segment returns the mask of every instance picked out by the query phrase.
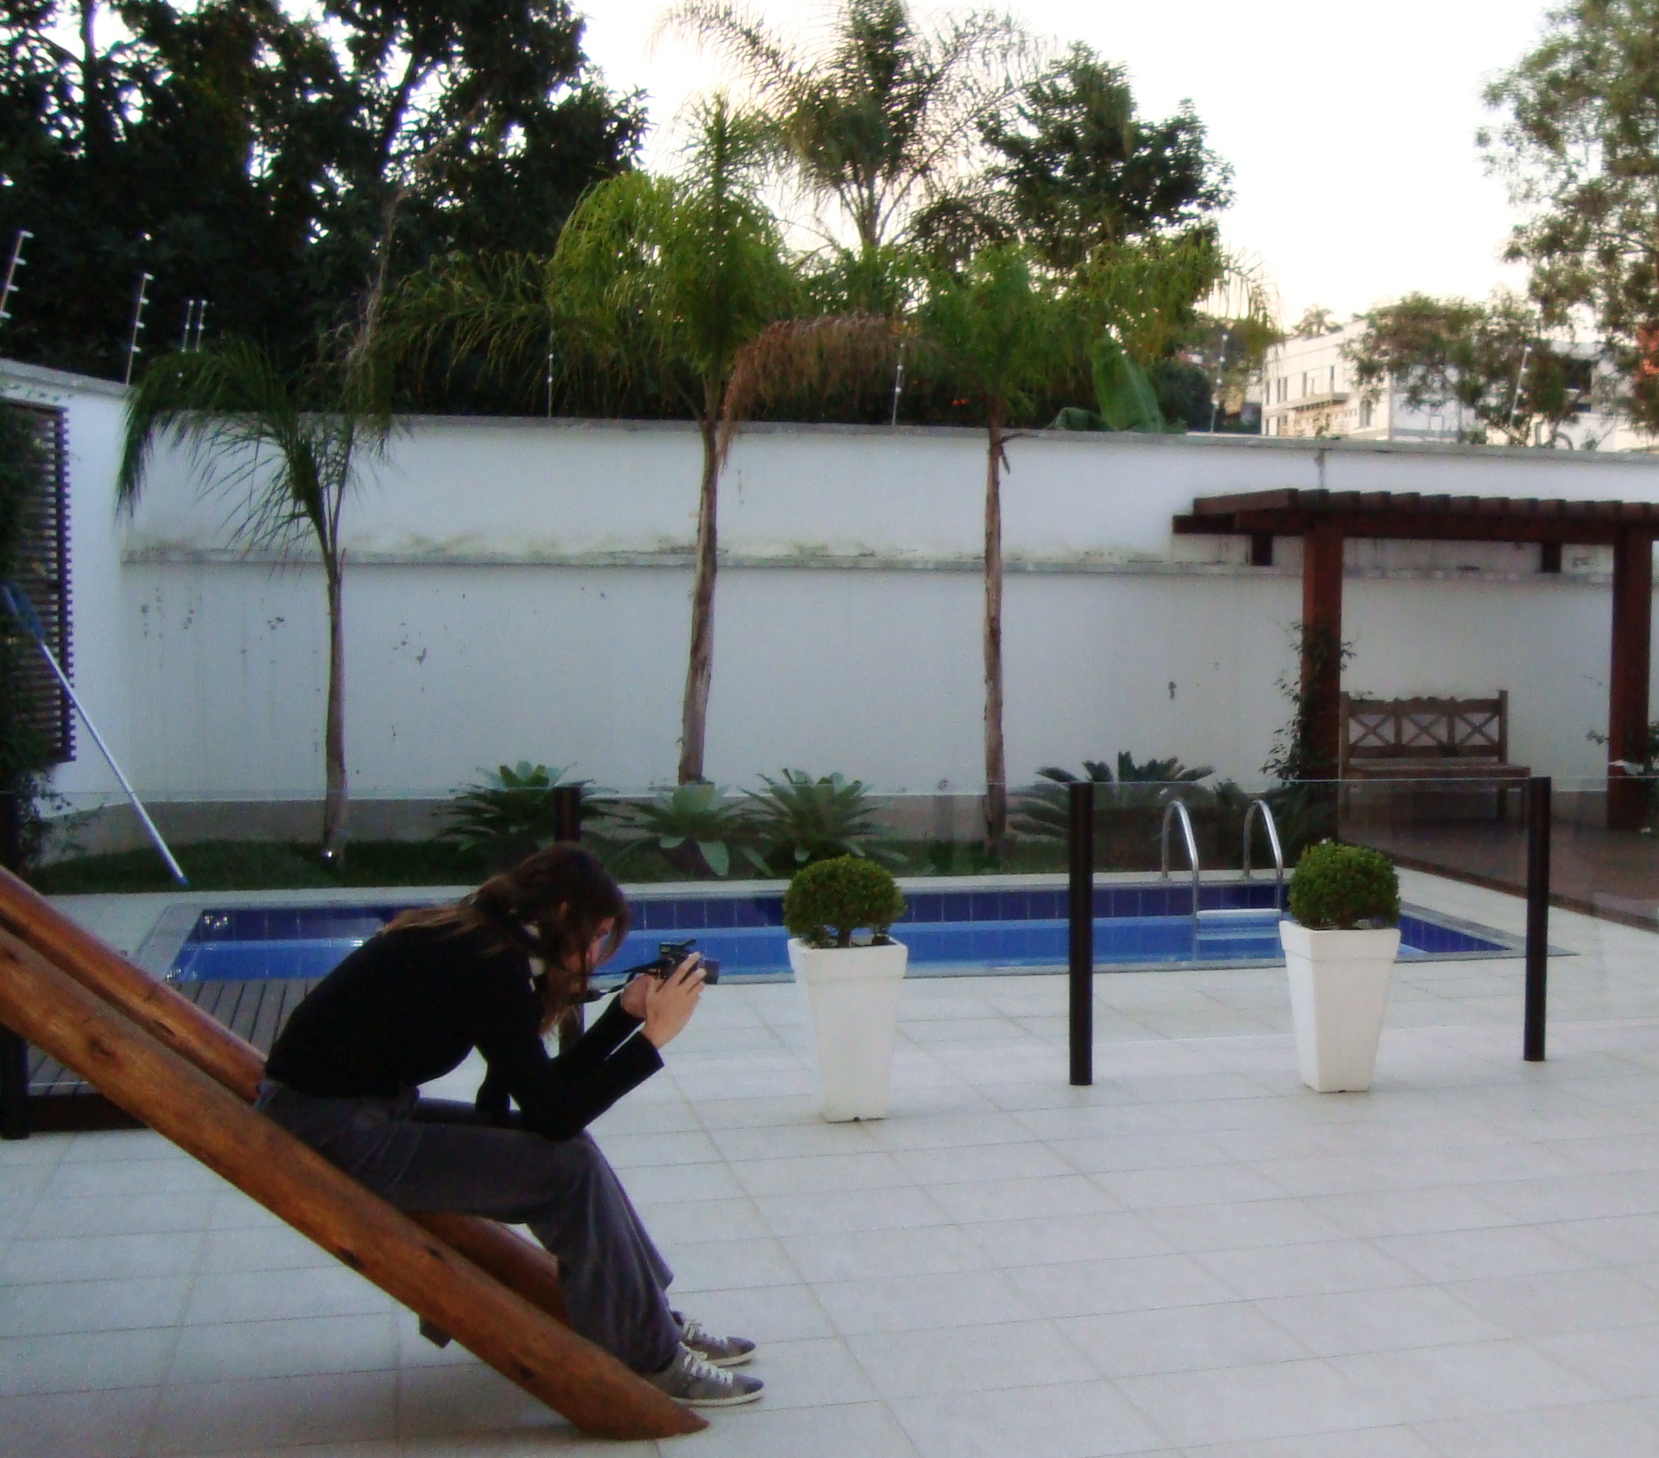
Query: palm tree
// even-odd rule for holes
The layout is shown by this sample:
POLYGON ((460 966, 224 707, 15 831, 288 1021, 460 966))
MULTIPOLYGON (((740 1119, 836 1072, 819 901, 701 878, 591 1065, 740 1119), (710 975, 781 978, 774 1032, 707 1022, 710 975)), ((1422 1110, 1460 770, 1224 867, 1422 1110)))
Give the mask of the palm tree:
POLYGON ((498 372, 539 363, 551 339, 561 369, 620 380, 653 381, 697 422, 702 445, 688 667, 683 699, 678 780, 682 784, 704 778, 706 723, 711 680, 718 541, 718 490, 723 458, 719 438, 721 405, 740 351, 771 322, 795 310, 801 287, 786 257, 779 226, 759 196, 771 151, 765 127, 717 94, 700 111, 684 169, 672 178, 630 171, 600 182, 577 204, 550 259, 507 259, 488 272, 464 262, 414 283, 400 300, 398 332, 419 351, 446 335, 457 357, 479 350, 498 372))
POLYGON ((1060 294, 1042 279, 1024 250, 1016 245, 996 245, 982 250, 962 272, 935 275, 919 315, 919 329, 931 353, 971 392, 986 428, 983 650, 985 693, 985 826, 987 851, 994 856, 1002 851, 1007 837, 1007 778, 1003 728, 1002 609, 1003 587, 1001 476, 1007 465, 1007 430, 1013 419, 1030 405, 1032 393, 1050 381, 1079 347, 1075 312, 1062 308, 1060 294))
POLYGON ((912 212, 953 179, 957 165, 979 142, 981 127, 1026 85, 1034 71, 1035 46, 1009 16, 974 11, 928 34, 920 29, 907 0, 840 0, 822 45, 796 45, 729 0, 679 0, 662 24, 705 43, 729 60, 758 97, 778 140, 805 189, 838 205, 852 229, 864 259, 903 238, 912 212))
POLYGON ((913 319, 902 321, 872 313, 782 322, 762 332, 739 356, 723 410, 726 437, 762 405, 808 388, 836 388, 861 374, 890 373, 897 350, 913 342, 920 367, 945 376, 970 397, 986 429, 984 520, 985 831, 988 852, 999 854, 1007 836, 1007 778, 1003 726, 1002 602, 1003 592, 1001 488, 1010 425, 1031 409, 1039 392, 1081 365, 1103 338, 1136 363, 1156 364, 1200 318, 1199 304, 1213 299, 1224 307, 1266 308, 1266 299, 1208 233, 1138 241, 1098 250, 1087 267, 1068 277, 1043 268, 1021 244, 984 247, 962 270, 926 273, 913 319))
POLYGON ((339 521, 364 451, 381 452, 390 428, 389 414, 374 402, 376 372, 355 349, 344 366, 321 365, 299 376, 281 371, 261 346, 228 337, 198 352, 158 356, 145 371, 128 403, 123 455, 118 476, 118 505, 129 512, 139 501, 156 438, 168 435, 191 451, 193 466, 203 483, 240 495, 236 534, 250 546, 288 549, 309 537, 324 573, 329 631, 328 679, 324 742, 326 787, 322 829, 323 856, 335 861, 343 854, 348 793, 344 747, 343 552, 339 521))

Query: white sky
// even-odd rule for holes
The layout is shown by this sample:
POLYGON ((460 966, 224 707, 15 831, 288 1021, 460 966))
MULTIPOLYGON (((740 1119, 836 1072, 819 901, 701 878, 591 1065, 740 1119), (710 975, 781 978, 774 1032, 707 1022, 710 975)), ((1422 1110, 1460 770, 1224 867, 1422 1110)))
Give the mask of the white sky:
MULTIPOLYGON (((1483 84, 1535 45, 1548 7, 1544 0, 1396 0, 1390 5, 1347 5, 1335 0, 1144 0, 1107 6, 1067 0, 1019 0, 1010 7, 1031 29, 1064 43, 1079 38, 1129 68, 1142 114, 1161 118, 1190 96, 1217 153, 1233 165, 1236 202, 1222 220, 1231 245, 1260 260, 1279 292, 1287 323, 1316 303, 1343 317, 1411 290, 1483 297, 1499 283, 1523 287, 1524 272, 1498 260, 1514 215, 1501 180, 1486 176, 1473 134, 1494 116, 1480 102, 1483 84)), ((586 48, 614 88, 643 87, 656 132, 647 144, 647 164, 665 160, 672 146, 665 127, 688 97, 720 77, 715 65, 675 39, 649 43, 663 0, 576 0, 588 20, 586 48)), ((822 22, 823 0, 765 0, 760 12, 785 33, 822 22)))

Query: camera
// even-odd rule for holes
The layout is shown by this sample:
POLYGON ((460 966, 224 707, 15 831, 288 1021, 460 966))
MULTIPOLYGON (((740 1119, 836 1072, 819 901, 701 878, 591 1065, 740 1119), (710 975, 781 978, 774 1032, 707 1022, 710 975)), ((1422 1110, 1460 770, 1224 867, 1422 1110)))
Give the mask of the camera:
MULTIPOLYGON (((650 974, 661 979, 671 974, 691 953, 695 946, 695 938, 680 942, 660 942, 657 959, 630 970, 628 975, 650 974)), ((720 965, 718 961, 704 957, 699 965, 705 973, 704 986, 717 984, 720 965)))

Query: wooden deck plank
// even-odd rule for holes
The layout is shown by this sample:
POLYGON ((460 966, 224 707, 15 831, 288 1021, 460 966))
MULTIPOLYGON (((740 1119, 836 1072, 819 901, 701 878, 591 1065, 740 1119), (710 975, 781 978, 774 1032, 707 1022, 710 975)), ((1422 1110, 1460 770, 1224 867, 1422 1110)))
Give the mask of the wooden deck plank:
MULTIPOLYGON (((269 978, 263 979, 211 980, 178 983, 179 992, 231 1031, 254 1045, 265 1056, 295 1007, 320 979, 269 978)), ((93 1093, 92 1087, 43 1051, 30 1047, 29 1086, 31 1096, 72 1096, 93 1093)))

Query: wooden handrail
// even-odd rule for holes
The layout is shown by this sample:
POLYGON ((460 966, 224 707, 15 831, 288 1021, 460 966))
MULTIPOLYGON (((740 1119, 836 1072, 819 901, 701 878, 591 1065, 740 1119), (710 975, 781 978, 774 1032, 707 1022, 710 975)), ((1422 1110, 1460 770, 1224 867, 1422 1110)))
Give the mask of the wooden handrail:
POLYGON ((209 1167, 585 1431, 601 1436, 635 1439, 696 1431, 707 1425, 601 1349, 553 1320, 369 1191, 12 936, 0 930, 0 1020, 92 1083, 103 1094, 209 1167))

